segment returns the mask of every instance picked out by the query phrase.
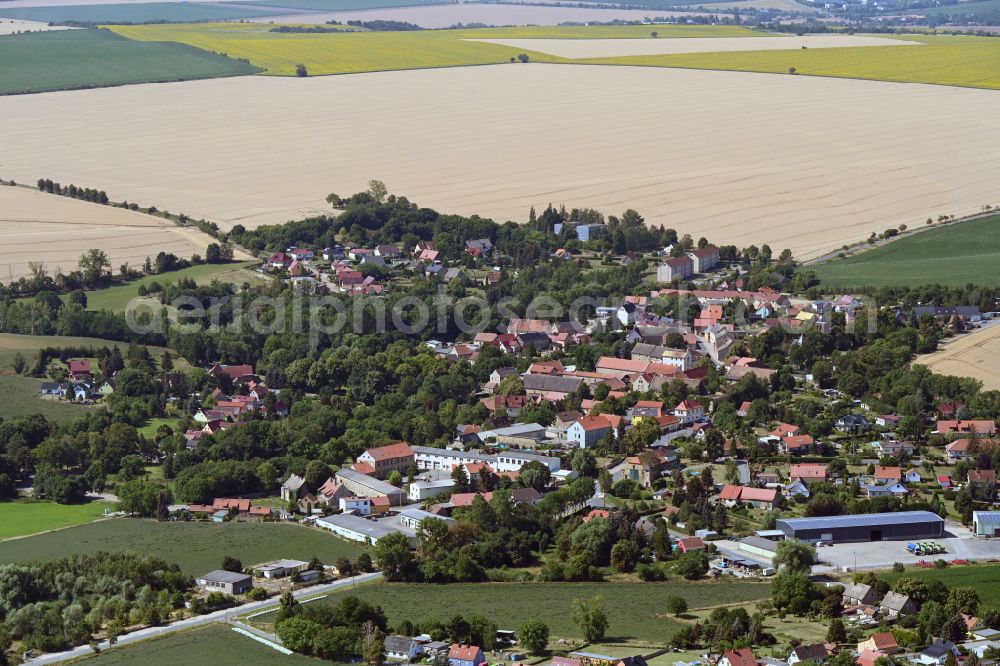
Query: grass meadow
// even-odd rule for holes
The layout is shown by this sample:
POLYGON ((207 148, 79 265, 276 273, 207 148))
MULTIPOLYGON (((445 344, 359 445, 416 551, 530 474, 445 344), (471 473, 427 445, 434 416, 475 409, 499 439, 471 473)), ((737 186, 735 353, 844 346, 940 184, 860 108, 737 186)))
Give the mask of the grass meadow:
MULTIPOLYGON (((415 622, 430 620, 446 621, 457 614, 467 617, 476 614, 488 615, 503 629, 516 629, 526 618, 537 617, 548 623, 553 637, 577 639, 583 637, 571 618, 573 599, 602 595, 609 622, 606 642, 616 642, 633 640, 664 643, 683 624, 669 615, 665 607, 667 597, 675 595, 684 597, 692 608, 755 601, 769 596, 770 584, 735 581, 720 581, 701 583, 676 582, 654 583, 605 582, 599 583, 482 583, 439 585, 387 583, 373 583, 329 595, 322 603, 337 603, 342 596, 353 595, 382 607, 392 625, 408 618, 415 622)), ((274 615, 264 615, 254 619, 264 626, 274 615)))
POLYGON ((1000 40, 987 37, 915 35, 895 37, 919 42, 922 46, 911 48, 885 47, 857 47, 801 50, 797 51, 762 51, 636 56, 574 60, 578 63, 671 67, 787 74, 792 67, 801 75, 947 85, 955 86, 1000 89, 1000 40))
POLYGON ((175 633, 110 650, 73 662, 94 666, 131 666, 138 664, 145 666, 174 666, 181 664, 188 666, 239 666, 273 664, 287 664, 291 666, 330 663, 297 654, 285 655, 237 633, 227 625, 219 623, 175 633))
POLYGON ((60 423, 70 421, 85 415, 95 407, 76 404, 62 400, 43 399, 39 396, 43 380, 35 378, 4 375, 0 375, 0 418, 9 418, 37 414, 41 414, 50 420, 60 423))
POLYGON ((151 520, 118 518, 8 542, 0 549, 0 563, 24 561, 44 561, 67 555, 122 551, 154 555, 176 564, 187 574, 198 575, 220 567, 224 555, 238 557, 246 566, 281 558, 308 560, 315 555, 325 562, 331 562, 342 555, 355 560, 361 549, 326 532, 293 524, 232 522, 218 524, 202 522, 159 522, 151 520))
MULTIPOLYGON (((36 501, 21 499, 0 502, 0 540, 29 535, 45 531, 63 528, 89 523, 102 517, 105 509, 114 507, 109 502, 95 501, 74 505, 62 505, 49 501, 36 501)), ((0 557, 13 544, 5 543, 0 548, 0 557)))
MULTIPOLYGON (((105 348, 118 347, 124 354, 129 347, 128 343, 97 338, 73 336, 37 336, 7 333, 0 333, 0 370, 9 369, 16 355, 20 354, 29 361, 29 365, 40 349, 48 347, 69 348, 105 348)), ((162 357, 166 349, 162 347, 146 346, 151 355, 158 360, 162 357)), ((185 361, 174 355, 175 366, 181 371, 188 367, 185 361)))
POLYGON ((977 590, 981 602, 979 615, 988 610, 1000 609, 1000 564, 980 564, 965 566, 952 566, 942 569, 929 569, 909 568, 903 573, 885 573, 880 576, 893 584, 902 576, 915 577, 929 582, 937 580, 942 582, 950 589, 956 587, 972 587, 977 590))
POLYGON ((89 29, 29 33, 0 37, 0 62, 18 63, 17 67, 0 68, 0 94, 10 94, 143 83, 212 78, 251 74, 260 70, 251 65, 179 43, 147 43, 128 40, 107 30, 89 29))
POLYGON ((182 279, 192 279, 201 284, 207 284, 213 281, 236 284, 248 283, 259 284, 267 279, 248 269, 254 262, 215 264, 202 264, 160 275, 149 275, 128 283, 86 292, 87 298, 87 309, 96 311, 107 310, 118 312, 124 311, 131 300, 137 297, 139 286, 148 287, 155 282, 161 285, 173 284, 182 279))
POLYGON ((951 286, 960 286, 971 283, 992 287, 1000 286, 1000 273, 995 269, 1000 263, 1000 214, 926 230, 858 254, 809 267, 825 287, 848 289, 855 287, 909 286, 935 283, 951 286))
MULTIPOLYGON (((248 60, 273 75, 294 75, 297 63, 305 64, 311 75, 345 74, 376 71, 495 64, 505 63, 523 53, 538 62, 570 62, 565 59, 533 51, 469 40, 489 38, 590 39, 597 38, 649 38, 650 26, 535 27, 399 32, 354 32, 310 34, 269 32, 271 26, 264 24, 232 23, 216 24, 110 26, 116 33, 135 40, 181 42, 198 48, 248 60)), ((752 36, 758 34, 744 28, 723 26, 655 26, 661 37, 717 37, 752 36)))

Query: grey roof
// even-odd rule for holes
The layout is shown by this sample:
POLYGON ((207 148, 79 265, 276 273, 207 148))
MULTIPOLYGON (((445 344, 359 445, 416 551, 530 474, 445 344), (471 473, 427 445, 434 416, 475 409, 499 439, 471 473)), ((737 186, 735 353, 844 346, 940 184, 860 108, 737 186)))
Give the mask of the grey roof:
POLYGON ((778 542, 770 540, 757 536, 748 536, 741 539, 740 543, 766 550, 769 552, 776 552, 777 548, 778 542))
POLYGON ((526 390, 532 390, 550 392, 556 392, 571 393, 578 390, 583 381, 581 378, 528 374, 523 379, 524 386, 526 390))
POLYGON ((901 611, 910 601, 909 596, 890 591, 885 596, 880 603, 880 606, 890 609, 890 610, 901 611))
POLYGON ((235 583, 244 582, 252 578, 246 574, 233 572, 222 570, 215 570, 201 576, 198 580, 203 580, 222 583, 235 583))
POLYGON ((305 480, 297 475, 291 474, 287 480, 283 484, 283 486, 292 490, 296 490, 304 484, 305 480))
POLYGON ((1000 511, 974 511, 973 516, 974 522, 980 525, 1000 526, 1000 511))
POLYGON ((494 455, 486 454, 479 450, 464 451, 451 449, 414 445, 410 448, 416 454, 440 456, 453 456, 463 460, 484 461, 488 462, 496 460, 494 455))
POLYGON ((829 654, 824 644, 819 643, 811 645, 801 645, 793 649, 792 652, 797 655, 800 661, 815 660, 826 658, 829 654))
POLYGON ((409 652, 414 643, 413 639, 408 637, 392 635, 394 636, 387 636, 384 640, 384 647, 387 652, 400 653, 404 654, 409 652))
POLYGON ((955 644, 949 641, 944 641, 940 639, 936 639, 933 644, 922 650, 920 654, 935 658, 938 658, 944 656, 955 649, 955 644))
POLYGON ((317 519, 316 523, 322 523, 335 526, 352 531, 375 540, 399 531, 400 530, 375 520, 369 519, 351 514, 336 514, 317 519))
POLYGON ((943 523, 943 519, 935 514, 928 511, 908 511, 901 512, 849 515, 822 517, 778 519, 777 523, 782 524, 794 530, 863 527, 890 525, 906 525, 916 523, 943 523))
POLYGON ((873 588, 869 585, 861 583, 846 583, 844 586, 843 596, 847 598, 860 600, 864 599, 873 592, 873 588))
POLYGON ((403 493, 402 489, 380 480, 352 469, 344 468, 336 472, 336 478, 354 482, 362 485, 369 490, 376 493, 387 496, 393 496, 403 493))
POLYGON ((400 517, 404 516, 421 522, 426 519, 433 518, 441 520, 450 523, 455 521, 451 518, 434 514, 416 507, 409 507, 400 511, 400 517))

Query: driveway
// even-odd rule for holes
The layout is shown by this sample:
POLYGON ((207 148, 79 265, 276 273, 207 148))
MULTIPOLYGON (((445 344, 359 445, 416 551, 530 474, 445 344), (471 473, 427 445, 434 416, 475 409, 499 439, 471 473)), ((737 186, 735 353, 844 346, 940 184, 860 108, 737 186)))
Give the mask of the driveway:
MULTIPOLYGON (((279 607, 279 597, 250 603, 204 615, 186 618, 167 625, 148 628, 120 636, 115 647, 132 644, 146 639, 165 636, 176 632, 216 622, 228 622, 237 616, 256 611, 264 611, 279 607)), ((329 592, 357 584, 376 580, 382 576, 382 572, 375 572, 338 580, 330 583, 300 589, 293 593, 296 598, 301 598, 329 592)), ((81 657, 94 653, 88 644, 67 651, 42 655, 24 662, 31 665, 54 664, 81 657)), ((99 643, 100 651, 106 650, 112 647, 106 640, 99 643)), ((248 628, 240 623, 241 628, 248 628)))

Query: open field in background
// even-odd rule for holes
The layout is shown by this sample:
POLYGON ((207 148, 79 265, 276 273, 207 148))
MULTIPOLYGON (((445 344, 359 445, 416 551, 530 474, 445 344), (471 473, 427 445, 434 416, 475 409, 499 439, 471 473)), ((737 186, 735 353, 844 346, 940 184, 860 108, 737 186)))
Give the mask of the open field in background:
MULTIPOLYGON (((204 257, 207 245, 217 241, 192 226, 181 227, 170 220, 108 205, 102 205, 22 187, 0 186, 0 223, 5 230, 0 252, 0 280, 10 281, 30 274, 29 261, 41 261, 52 276, 59 270, 66 272, 76 269, 81 255, 91 248, 101 248, 107 253, 114 273, 125 263, 141 268, 147 256, 153 258, 162 250, 189 260, 194 253, 204 257)), ((39 171, 32 183, 39 177, 48 177, 46 167, 39 166, 39 171)), ((75 184, 90 187, 81 173, 75 184)), ((74 123, 64 123, 72 132, 79 129, 74 123)), ((6 160, 0 155, 0 169, 6 170, 6 160)), ((61 181, 67 186, 71 181, 61 181)))
POLYGON ((786 74, 792 66, 802 75, 915 83, 924 83, 981 88, 1000 89, 1000 40, 986 37, 952 36, 919 36, 907 35, 897 37, 923 44, 920 48, 890 49, 879 47, 864 47, 837 49, 810 49, 793 52, 781 51, 756 51, 667 55, 625 56, 613 58, 595 58, 584 61, 596 64, 672 67, 786 74))
MULTIPOLYGON (((548 624, 554 638, 578 638, 582 636, 571 618, 573 599, 602 595, 609 622, 606 641, 610 642, 627 639, 666 642, 681 624, 665 610, 666 598, 675 595, 684 597, 692 608, 757 600, 769 596, 769 584, 725 581, 713 583, 666 582, 662 583, 483 583, 435 585, 385 583, 368 584, 333 594, 318 603, 336 603, 345 596, 352 595, 382 607, 392 625, 406 619, 416 622, 435 619, 445 621, 458 614, 468 617, 475 614, 487 615, 503 629, 515 629, 526 619, 537 616, 548 624)), ((259 617, 255 621, 265 624, 273 619, 273 614, 259 617)))
MULTIPOLYGON (((58 529, 91 522, 102 517, 106 508, 114 508, 109 502, 95 501, 74 505, 62 505, 47 501, 16 500, 0 502, 0 540, 34 534, 44 531, 58 529)), ((1 552, 10 547, 12 543, 2 543, 0 547, 1 552)))
POLYGON ((128 283, 86 292, 88 300, 87 309, 97 311, 101 310, 124 311, 131 300, 138 297, 138 290, 140 286, 148 287, 154 283, 162 285, 174 284, 183 279, 193 279, 199 284, 208 284, 214 281, 239 285, 246 283, 257 286, 268 279, 249 269, 255 262, 222 264, 201 264, 169 273, 149 275, 128 283))
MULTIPOLYGON (((218 23, 214 24, 171 24, 110 26, 117 33, 134 40, 179 42, 236 58, 243 58, 265 69, 266 74, 293 75, 297 64, 305 64, 311 75, 337 74, 406 69, 509 63, 510 59, 525 52, 535 60, 556 61, 560 58, 539 53, 523 45, 507 46, 472 40, 495 38, 518 39, 642 39, 652 42, 649 26, 538 27, 441 31, 324 33, 314 34, 270 32, 271 26, 257 23, 218 23)), ((739 26, 655 26, 662 39, 670 37, 753 37, 759 34, 739 26)))
MULTIPOLYGON (((441 211, 524 222, 531 206, 593 207, 611 215, 633 207, 651 223, 738 246, 766 243, 805 259, 902 223, 914 228, 930 216, 978 212, 984 203, 997 203, 1000 174, 999 95, 991 91, 817 78, 669 69, 507 64, 498 66, 308 78, 257 77, 72 92, 75 123, 66 123, 64 94, 0 98, 0 116, 8 120, 0 173, 28 182, 42 174, 62 182, 86 183, 106 190, 111 198, 134 200, 216 221, 224 228, 282 222, 329 210, 324 196, 362 191, 372 177, 383 180, 392 192, 441 211), (116 156, 114 160, 92 160, 94 151, 116 156), (881 109, 880 121, 873 122, 869 110, 881 109)), ((919 52, 927 46, 885 50, 919 52)))
POLYGON ((161 523, 151 520, 122 518, 86 525, 5 543, 0 550, 0 563, 34 560, 45 561, 71 554, 92 554, 100 551, 115 552, 124 551, 159 556, 168 562, 178 564, 186 574, 198 575, 220 567, 222 558, 226 555, 237 557, 246 565, 284 558, 308 560, 315 555, 325 562, 331 562, 342 555, 355 560, 362 549, 321 530, 292 524, 232 522, 218 524, 198 522, 161 523))
POLYGON ((763 36, 750 40, 737 37, 721 37, 678 39, 574 39, 481 39, 485 42, 503 45, 517 49, 528 49, 563 58, 575 59, 687 53, 769 51, 782 50, 800 50, 804 47, 825 49, 888 46, 919 46, 915 42, 874 36, 820 35, 801 37, 787 36, 763 36))
MULTIPOLYGON (((98 338, 67 336, 37 336, 6 333, 0 333, 0 370, 8 370, 16 354, 20 353, 30 362, 35 358, 39 350, 46 347, 78 347, 105 348, 118 347, 124 354, 129 347, 129 343, 112 341, 98 338)), ((153 346, 146 346, 150 353, 155 359, 160 360, 166 348, 153 346)), ((174 354, 174 365, 180 369, 186 366, 186 361, 174 354)))
POLYGON ((1000 271, 996 270, 1000 263, 1000 214, 926 230, 923 223, 913 226, 919 232, 842 259, 836 259, 809 267, 825 287, 848 289, 855 287, 907 286, 936 283, 951 286, 961 286, 971 283, 992 287, 1000 285, 1000 271))
POLYGON ((893 584, 902 576, 913 577, 928 581, 940 580, 950 589, 954 587, 973 587, 978 592, 981 604, 979 612, 980 618, 986 610, 1000 609, 1000 564, 981 564, 972 566, 950 566, 944 569, 921 569, 908 567, 903 574, 888 572, 879 575, 893 584))
POLYGON ((145 666, 176 666, 181 663, 187 666, 258 666, 268 664, 286 664, 290 666, 318 666, 328 662, 297 654, 285 655, 233 631, 228 625, 217 623, 121 647, 71 662, 93 666, 131 666, 138 664, 145 666))
POLYGON ((87 88, 139 83, 212 78, 250 74, 260 71, 254 66, 179 43, 146 43, 127 40, 107 30, 89 29, 39 32, 0 37, 0 61, 19 65, 0 69, 0 94, 50 91, 73 88, 87 88))
POLYGON ((59 26, 51 26, 47 23, 14 19, 6 19, 0 18, 0 36, 26 32, 67 30, 71 28, 59 26))
POLYGON ((938 351, 931 354, 918 357, 915 362, 926 366, 935 372, 946 375, 967 376, 982 381, 985 390, 1000 390, 1000 325, 994 325, 987 328, 960 335, 943 342, 938 351))
POLYGON ((502 3, 464 3, 453 4, 424 5, 388 8, 295 14, 249 19, 256 22, 322 24, 334 20, 345 23, 352 20, 368 21, 379 20, 405 21, 427 28, 446 28, 457 24, 524 25, 554 26, 566 22, 608 22, 616 20, 641 21, 652 18, 704 16, 729 17, 728 13, 632 9, 617 9, 602 7, 562 6, 550 5, 521 5, 502 3))
POLYGON ((43 379, 4 375, 0 375, 0 418, 7 418, 37 414, 42 414, 48 419, 61 423, 73 420, 85 415, 95 407, 74 404, 67 401, 43 399, 39 395, 43 379))
POLYGON ((217 21, 273 15, 284 13, 280 10, 263 8, 249 3, 245 6, 235 3, 195 2, 150 2, 110 3, 34 6, 13 6, 14 3, 2 2, 0 6, 0 17, 19 19, 41 22, 111 23, 117 22, 136 23, 155 21, 192 22, 213 20, 217 21))
POLYGON ((1000 0, 974 0, 969 2, 959 2, 958 4, 935 7, 926 7, 919 10, 919 14, 930 16, 943 16, 959 14, 985 14, 1000 15, 1000 0))

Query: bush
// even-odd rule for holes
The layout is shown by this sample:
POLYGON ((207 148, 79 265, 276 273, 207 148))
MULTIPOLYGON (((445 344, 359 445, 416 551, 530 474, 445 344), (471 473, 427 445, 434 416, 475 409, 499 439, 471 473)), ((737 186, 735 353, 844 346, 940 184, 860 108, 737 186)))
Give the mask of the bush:
POLYGON ((265 599, 267 597, 267 593, 265 589, 258 587, 254 587, 245 595, 248 600, 257 601, 265 599))

